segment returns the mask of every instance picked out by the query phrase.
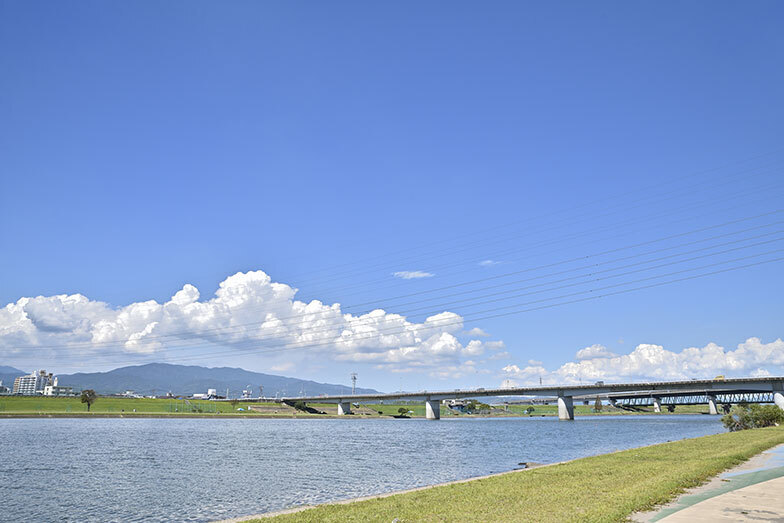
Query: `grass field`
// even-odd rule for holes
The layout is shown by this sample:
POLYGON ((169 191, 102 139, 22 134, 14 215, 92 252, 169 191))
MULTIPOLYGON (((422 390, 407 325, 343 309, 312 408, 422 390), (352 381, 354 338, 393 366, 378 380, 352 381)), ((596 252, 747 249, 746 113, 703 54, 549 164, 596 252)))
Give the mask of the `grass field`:
MULTIPOLYGON (((100 415, 163 415, 167 416, 221 414, 240 416, 267 417, 292 417, 290 412, 260 414, 247 411, 249 405, 276 405, 241 402, 234 406, 227 402, 218 402, 203 400, 139 399, 131 398, 99 397, 92 406, 89 414, 100 415)), ((0 396, 0 415, 88 415, 86 404, 81 403, 79 397, 5 396, 0 396)), ((410 417, 425 417, 425 407, 423 403, 397 404, 367 404, 362 406, 379 416, 394 416, 399 414, 398 410, 403 407, 410 411, 410 417)), ((628 412, 607 407, 600 413, 593 412, 592 405, 575 405, 575 415, 580 416, 600 414, 632 414, 628 412)), ((557 405, 535 405, 532 416, 557 416, 557 405)), ((527 406, 519 405, 509 405, 507 413, 501 408, 493 410, 493 415, 504 415, 519 416, 523 415, 527 406)), ((338 414, 336 404, 320 404, 312 403, 308 405, 330 416, 338 414)), ((707 413, 707 406, 678 406, 675 414, 700 413, 707 413)), ((467 415, 454 413, 445 407, 441 407, 442 418, 467 415)), ((319 415, 296 412, 297 417, 318 417, 319 415)))
MULTIPOLYGON (((214 402, 203 400, 191 400, 147 399, 99 397, 91 407, 90 414, 125 414, 129 415, 138 414, 162 414, 169 415, 198 414, 200 409, 202 414, 238 414, 237 408, 247 409, 248 403, 241 402, 235 407, 227 402, 214 402)), ((80 397, 47 397, 5 396, 0 398, 0 415, 23 414, 87 414, 87 406, 80 402, 80 397)))
POLYGON ((395 521, 402 522, 431 521, 584 521, 607 522, 624 521, 633 512, 650 509, 673 498, 686 489, 701 484, 707 479, 771 447, 784 442, 784 427, 773 427, 696 438, 581 459, 561 464, 510 473, 471 481, 345 504, 326 505, 296 513, 255 521, 296 522, 395 521))

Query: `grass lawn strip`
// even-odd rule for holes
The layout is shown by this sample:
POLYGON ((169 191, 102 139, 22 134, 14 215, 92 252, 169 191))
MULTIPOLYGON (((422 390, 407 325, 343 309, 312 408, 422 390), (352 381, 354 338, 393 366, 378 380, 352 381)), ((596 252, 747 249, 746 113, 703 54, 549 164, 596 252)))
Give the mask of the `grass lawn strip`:
MULTIPOLYGON (((251 403, 240 400, 236 406, 228 402, 219 402, 203 400, 124 398, 100 396, 88 412, 86 405, 81 403, 79 397, 5 396, 0 396, 0 417, 82 417, 86 416, 161 417, 208 417, 214 414, 219 414, 247 417, 302 417, 336 417, 337 405, 312 403, 308 405, 326 414, 311 414, 273 403, 251 403), (262 408, 263 412, 248 412, 250 406, 262 408)), ((410 417, 425 417, 425 403, 405 404, 363 404, 354 416, 340 418, 349 419, 363 417, 398 416, 401 406, 411 411, 410 417)), ((594 412, 591 406, 575 405, 576 416, 600 415, 635 415, 635 413, 607 407, 600 413, 594 412)), ((510 405, 508 412, 498 409, 493 411, 493 416, 524 416, 527 406, 510 405)), ((533 417, 557 415, 557 405, 536 405, 533 417)), ((707 405, 689 406, 678 406, 674 414, 707 413, 707 405)), ((443 417, 468 417, 467 415, 454 413, 444 406, 441 411, 443 417)), ((659 415, 670 414, 666 412, 659 415)))
POLYGON ((623 521, 633 512, 647 510, 666 502, 685 491, 769 448, 784 442, 784 426, 715 435, 634 449, 460 483, 352 503, 324 505, 299 512, 266 518, 262 521, 392 521, 396 519, 401 523, 411 521, 623 521))

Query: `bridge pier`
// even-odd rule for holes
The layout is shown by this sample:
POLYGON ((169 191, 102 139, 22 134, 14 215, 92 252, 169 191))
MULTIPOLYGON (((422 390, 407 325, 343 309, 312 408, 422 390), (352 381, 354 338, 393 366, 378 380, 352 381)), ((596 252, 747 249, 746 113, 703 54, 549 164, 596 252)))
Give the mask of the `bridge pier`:
POLYGON ((783 391, 775 391, 774 390, 773 395, 774 404, 780 408, 780 409, 784 410, 784 393, 781 392, 783 391))
POLYGON ((712 415, 718 415, 719 413, 716 402, 716 397, 714 396, 709 395, 708 397, 709 413, 712 415))
POLYGON ((574 420, 573 400, 572 396, 558 396, 558 410, 559 420, 574 420))
POLYGON ((351 414, 351 403, 349 402, 344 402, 340 401, 342 402, 338 402, 337 407, 338 415, 344 415, 351 414))
POLYGON ((660 398, 655 397, 654 396, 653 401, 654 412, 659 413, 661 413, 661 402, 660 398))
POLYGON ((425 402, 426 410, 426 419, 431 419, 436 420, 440 419, 440 401, 427 399, 425 402))

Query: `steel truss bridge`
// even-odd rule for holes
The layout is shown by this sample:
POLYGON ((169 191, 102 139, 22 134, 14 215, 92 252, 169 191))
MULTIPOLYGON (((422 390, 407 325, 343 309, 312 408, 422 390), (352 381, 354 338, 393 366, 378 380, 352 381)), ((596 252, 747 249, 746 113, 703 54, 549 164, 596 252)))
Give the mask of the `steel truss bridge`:
POLYGON ((774 403, 774 392, 751 391, 747 392, 728 391, 722 392, 680 393, 664 393, 660 391, 655 394, 613 395, 606 396, 612 404, 622 406, 655 406, 657 402, 662 406, 673 405, 687 405, 710 404, 712 400, 717 404, 762 403, 774 403))

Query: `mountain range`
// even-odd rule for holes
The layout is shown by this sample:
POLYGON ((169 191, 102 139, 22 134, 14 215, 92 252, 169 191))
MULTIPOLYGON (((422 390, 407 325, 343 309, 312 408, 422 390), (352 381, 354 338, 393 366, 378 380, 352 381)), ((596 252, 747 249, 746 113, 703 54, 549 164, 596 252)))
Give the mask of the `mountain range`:
POLYGON ((8 366, 4 366, 0 365, 0 383, 4 386, 8 387, 9 389, 13 387, 13 383, 15 378, 22 375, 30 373, 8 366))
MULTIPOLYGON (((176 395, 190 395, 196 393, 206 393, 209 388, 217 389, 219 394, 224 395, 228 388, 232 397, 239 396, 240 392, 250 386, 253 396, 259 396, 259 386, 263 386, 264 397, 287 396, 331 394, 343 394, 351 392, 351 386, 321 383, 313 381, 248 371, 240 368, 221 367, 213 368, 156 363, 142 365, 122 367, 106 372, 101 372, 66 374, 57 374, 60 386, 72 386, 74 390, 93 389, 100 394, 120 393, 131 390, 138 394, 147 395, 153 394, 162 395, 170 391, 176 395)), ((15 377, 30 373, 12 367, 0 366, 0 378, 6 386, 11 387, 15 377)), ((374 389, 357 388, 356 393, 378 393, 374 389)))

